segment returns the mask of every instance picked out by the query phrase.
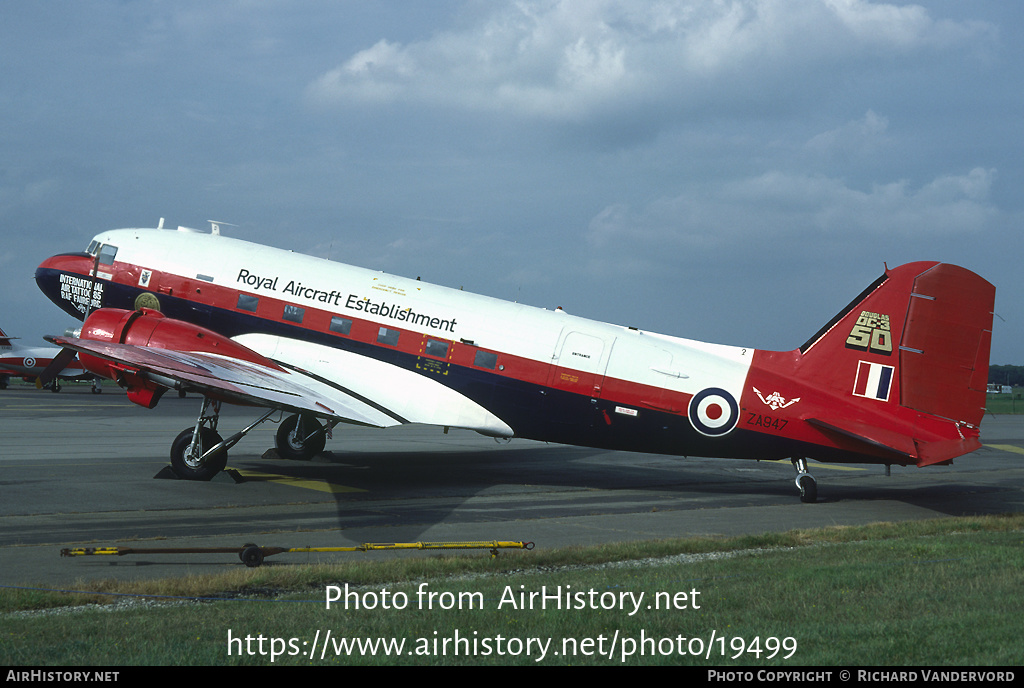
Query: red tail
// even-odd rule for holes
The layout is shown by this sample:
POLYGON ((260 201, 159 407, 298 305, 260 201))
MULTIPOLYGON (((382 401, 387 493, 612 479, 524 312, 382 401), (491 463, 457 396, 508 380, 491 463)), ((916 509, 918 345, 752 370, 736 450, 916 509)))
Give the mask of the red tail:
POLYGON ((985 406, 995 293, 994 286, 968 270, 950 264, 940 264, 916 277, 900 348, 902 405, 927 413, 976 425, 980 424, 985 406))
POLYGON ((824 393, 817 403, 803 404, 802 419, 822 432, 835 448, 864 454, 872 460, 925 465, 945 461, 981 447, 978 428, 984 413, 995 287, 974 273, 954 265, 920 261, 888 270, 803 347, 793 352, 766 355, 763 360, 764 371, 799 380, 803 386, 824 393))

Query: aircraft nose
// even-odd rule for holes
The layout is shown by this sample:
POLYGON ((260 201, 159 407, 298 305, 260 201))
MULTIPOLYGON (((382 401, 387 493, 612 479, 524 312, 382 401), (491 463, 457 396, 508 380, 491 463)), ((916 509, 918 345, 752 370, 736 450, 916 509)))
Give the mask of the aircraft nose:
POLYGON ((91 273, 94 262, 93 257, 86 253, 58 254, 46 259, 36 268, 35 279, 38 287, 47 297, 66 312, 79 319, 83 319, 87 311, 101 307, 103 284, 99 282, 94 283, 91 273))

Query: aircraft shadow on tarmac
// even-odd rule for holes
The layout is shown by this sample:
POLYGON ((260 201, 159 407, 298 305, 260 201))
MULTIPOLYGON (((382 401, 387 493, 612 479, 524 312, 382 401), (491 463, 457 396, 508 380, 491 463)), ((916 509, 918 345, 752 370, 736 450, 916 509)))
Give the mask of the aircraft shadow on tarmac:
MULTIPOLYGON (((325 481, 346 490, 331 493, 336 505, 337 525, 347 529, 364 525, 422 525, 425 529, 434 523, 618 513, 800 504, 789 462, 748 462, 724 459, 683 458, 531 443, 523 448, 504 447, 497 450, 457 451, 431 450, 326 452, 312 462, 269 460, 228 462, 251 474, 245 480, 277 480, 280 476, 299 481, 325 481)), ((945 472, 943 467, 926 469, 894 467, 890 478, 880 468, 851 466, 842 471, 821 469, 819 505, 804 505, 806 509, 825 508, 829 503, 896 501, 953 516, 1005 512, 1023 500, 1018 483, 982 484, 974 472, 945 472)))

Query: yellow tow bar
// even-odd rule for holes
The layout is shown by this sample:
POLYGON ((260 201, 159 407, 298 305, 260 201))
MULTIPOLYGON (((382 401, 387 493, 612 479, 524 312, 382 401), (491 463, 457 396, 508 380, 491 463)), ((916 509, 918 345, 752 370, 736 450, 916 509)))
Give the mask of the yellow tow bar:
POLYGON ((490 541, 474 541, 457 542, 373 543, 369 543, 348 547, 300 547, 296 548, 274 547, 264 547, 253 544, 246 544, 241 547, 147 548, 121 547, 82 547, 61 549, 61 557, 80 556, 122 556, 132 554, 173 554, 216 553, 237 554, 240 560, 248 567, 257 567, 261 565, 265 557, 283 553, 340 552, 363 552, 377 550, 389 550, 412 549, 424 550, 447 549, 489 549, 492 558, 497 556, 498 550, 511 548, 531 550, 535 547, 533 542, 490 541))

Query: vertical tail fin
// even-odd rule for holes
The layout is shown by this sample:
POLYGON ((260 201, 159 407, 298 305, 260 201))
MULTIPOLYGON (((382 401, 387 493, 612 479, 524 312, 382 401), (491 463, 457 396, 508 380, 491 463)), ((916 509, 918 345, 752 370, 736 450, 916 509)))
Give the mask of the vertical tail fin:
POLYGON ((919 261, 888 270, 802 348, 802 373, 810 373, 835 390, 878 402, 893 404, 939 417, 977 426, 984 412, 995 289, 993 285, 969 270, 950 264, 919 261))
POLYGON ((978 428, 984 414, 995 291, 995 287, 973 272, 951 264, 919 261, 888 270, 797 352, 791 352, 790 374, 832 395, 835 412, 807 419, 813 424, 830 429, 856 441, 882 447, 915 460, 920 466, 944 461, 981 447, 978 428))

